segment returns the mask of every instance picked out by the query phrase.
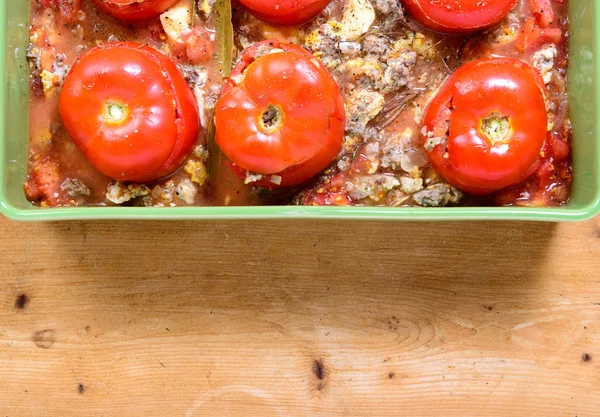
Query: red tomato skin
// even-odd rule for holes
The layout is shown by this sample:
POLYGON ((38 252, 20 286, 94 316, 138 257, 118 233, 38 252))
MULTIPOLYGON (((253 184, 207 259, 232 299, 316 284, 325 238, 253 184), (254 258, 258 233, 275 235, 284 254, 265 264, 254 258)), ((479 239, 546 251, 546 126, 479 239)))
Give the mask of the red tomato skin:
POLYGON ((421 24, 427 28, 442 33, 452 34, 471 33, 484 30, 498 24, 517 4, 518 0, 490 0, 482 6, 482 0, 436 0, 404 0, 403 3, 407 11, 421 24))
MULTIPOLYGON (((216 112, 217 142, 223 151, 233 162, 232 169, 241 178, 246 178, 246 171, 266 175, 276 175, 281 177, 281 183, 277 184, 267 179, 251 183, 255 186, 274 188, 288 187, 300 184, 315 176, 333 161, 341 149, 345 126, 345 107, 338 85, 328 71, 306 50, 296 45, 286 44, 273 39, 255 44, 246 50, 225 85, 216 112), (267 45, 283 50, 283 54, 270 54, 260 58, 276 64, 271 68, 276 68, 275 82, 281 78, 281 73, 290 70, 289 62, 293 62, 292 68, 312 66, 311 78, 318 79, 320 84, 309 91, 320 91, 319 104, 315 104, 312 97, 317 97, 305 89, 298 89, 295 82, 269 88, 270 82, 264 84, 269 65, 254 66, 256 52, 267 45), (253 139, 257 130, 256 123, 264 107, 270 103, 269 99, 282 106, 284 115, 283 127, 269 142, 253 139), (253 71, 259 73, 258 80, 240 88, 233 80, 244 74, 244 80, 252 78, 253 71), (260 105, 248 103, 247 96, 242 90, 251 92, 255 99, 264 103, 260 105), (305 114, 301 124, 288 114, 305 114), (248 114, 243 109, 252 108, 248 114), (237 142, 231 140, 235 135, 237 142)), ((296 80, 296 76, 288 74, 287 80, 296 80)))
POLYGON ((296 25, 306 23, 322 11, 332 0, 240 0, 251 12, 255 16, 264 21, 281 25, 296 25))
POLYGON ((141 179, 143 182, 166 177, 172 174, 179 169, 192 152, 197 142, 200 129, 200 122, 198 106, 194 94, 172 60, 170 60, 167 56, 150 47, 148 53, 154 55, 157 64, 161 64, 164 71, 163 75, 168 79, 174 92, 176 110, 177 118, 176 122, 177 134, 177 140, 170 156, 160 169, 146 177, 141 179))
POLYGON ((150 47, 131 42, 105 43, 87 51, 78 59, 70 71, 62 90, 59 103, 59 110, 65 126, 76 144, 96 169, 106 176, 123 181, 144 182, 162 178, 175 172, 191 152, 196 141, 199 128, 198 111, 193 94, 173 63, 169 58, 150 47), (104 111, 106 102, 113 102, 128 106, 128 115, 122 123, 111 124, 105 120, 104 111), (135 73, 130 68, 137 68, 135 73))
MULTIPOLYGON (((93 0, 97 7, 115 19, 127 22, 133 22, 146 21, 155 18, 179 1, 180 0, 93 0)), ((69 0, 60 0, 64 2, 69 0)))
POLYGON ((170 156, 160 169, 137 181, 144 182, 169 176, 173 174, 182 165, 192 152, 197 142, 200 129, 200 122, 198 106, 196 100, 192 91, 172 60, 155 49, 148 47, 148 53, 154 56, 155 62, 165 70, 164 75, 170 83, 174 93, 177 118, 176 123, 178 139, 172 151, 170 156))
MULTIPOLYGON (((547 120, 542 81, 538 73, 527 64, 519 60, 506 58, 490 58, 473 61, 458 69, 441 88, 426 108, 424 118, 425 132, 435 132, 436 136, 447 135, 447 144, 436 146, 426 153, 435 170, 451 184, 474 195, 485 195, 520 183, 532 174, 539 165, 541 152, 547 133, 547 120), (510 139, 497 145, 491 143, 480 129, 479 122, 496 111, 510 118, 512 133, 510 139)), ((429 136, 423 135, 423 145, 427 142, 429 136)))

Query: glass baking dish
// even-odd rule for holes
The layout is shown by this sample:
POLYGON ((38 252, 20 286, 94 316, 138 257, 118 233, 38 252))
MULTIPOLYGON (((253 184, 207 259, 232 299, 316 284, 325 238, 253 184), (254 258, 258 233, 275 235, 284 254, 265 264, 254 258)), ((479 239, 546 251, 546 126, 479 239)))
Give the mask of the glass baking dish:
POLYGON ((600 7, 592 0, 570 0, 571 25, 569 82, 570 108, 574 133, 574 159, 575 179, 572 198, 567 206, 552 208, 490 207, 423 208, 361 207, 316 207, 286 206, 150 208, 140 207, 90 207, 42 209, 29 203, 24 196, 23 187, 27 168, 28 100, 29 89, 26 56, 28 41, 29 0, 0 0, 0 45, 5 61, 0 70, 4 82, 0 84, 0 212, 9 218, 26 221, 97 219, 163 219, 167 220, 202 219, 247 219, 252 218, 273 219, 308 218, 395 220, 522 220, 545 221, 579 221, 591 218, 600 213, 600 143, 597 136, 599 121, 598 87, 597 74, 600 39, 596 24, 600 19, 600 7))

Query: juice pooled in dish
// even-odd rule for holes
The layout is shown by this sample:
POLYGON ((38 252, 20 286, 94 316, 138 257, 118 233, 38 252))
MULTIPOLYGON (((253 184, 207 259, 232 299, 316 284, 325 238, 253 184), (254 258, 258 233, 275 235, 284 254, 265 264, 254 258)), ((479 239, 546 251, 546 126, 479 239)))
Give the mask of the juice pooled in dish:
POLYGON ((566 88, 568 57, 568 2, 551 0, 283 0, 275 2, 264 0, 145 0, 132 4, 115 0, 72 1, 32 1, 29 58, 31 91, 29 173, 24 189, 29 200, 44 207, 86 205, 184 206, 193 205, 345 205, 441 207, 463 205, 494 206, 553 206, 568 203, 572 181, 571 135, 566 88))

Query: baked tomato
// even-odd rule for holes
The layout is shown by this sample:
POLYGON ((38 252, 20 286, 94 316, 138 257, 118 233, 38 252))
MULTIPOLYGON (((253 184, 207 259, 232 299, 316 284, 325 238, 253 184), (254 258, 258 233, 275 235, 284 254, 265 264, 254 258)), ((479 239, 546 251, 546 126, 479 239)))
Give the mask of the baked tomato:
POLYGON ((546 138, 548 122, 545 103, 543 82, 538 72, 527 64, 519 60, 506 58, 490 58, 471 62, 458 69, 441 88, 437 95, 430 101, 424 115, 423 144, 428 157, 436 171, 450 183, 463 190, 478 195, 484 195, 520 183, 534 172, 540 161, 540 154, 546 138))
POLYGON ((273 23, 283 25, 293 25, 305 23, 322 11, 332 0, 279 0, 275 1, 271 0, 240 0, 255 16, 262 20, 273 23))
POLYGON ((150 20, 158 16, 180 0, 93 0, 97 7, 102 10, 107 14, 115 19, 130 22, 150 20))
POLYGON ((75 143, 96 169, 108 177, 123 181, 144 182, 159 179, 173 174, 183 163, 192 151, 197 139, 199 128, 199 117, 194 95, 174 64, 169 58, 150 47, 131 42, 107 43, 87 51, 74 64, 67 77, 60 97, 59 110, 65 126, 75 143))
POLYGON ((237 174, 253 185, 269 188, 285 187, 300 184, 315 176, 332 162, 341 149, 345 126, 345 114, 344 103, 338 86, 333 77, 321 63, 302 47, 281 43, 275 39, 255 44, 246 50, 227 81, 216 109, 216 141, 224 153, 232 162, 232 167, 237 174))
POLYGON ((432 30, 444 33, 471 33, 489 28, 500 22, 517 4, 518 0, 403 0, 407 11, 422 25, 432 30))

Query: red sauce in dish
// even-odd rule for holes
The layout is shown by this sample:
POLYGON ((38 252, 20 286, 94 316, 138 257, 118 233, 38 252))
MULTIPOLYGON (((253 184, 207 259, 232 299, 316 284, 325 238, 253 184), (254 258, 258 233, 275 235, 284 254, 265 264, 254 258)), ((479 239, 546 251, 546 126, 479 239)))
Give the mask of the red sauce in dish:
POLYGON ((298 204, 321 205, 443 206, 450 205, 491 206, 555 206, 569 202, 573 174, 571 157, 572 135, 568 112, 566 87, 569 26, 567 0, 518 0, 515 8, 498 24, 481 32, 464 34, 442 34, 425 28, 392 0, 367 0, 376 17, 360 35, 348 40, 334 31, 353 27, 345 12, 350 0, 334 0, 319 14, 307 23, 281 26, 261 21, 242 5, 233 1, 233 23, 237 58, 246 47, 273 37, 283 42, 301 44, 327 67, 339 85, 346 104, 347 121, 342 150, 329 167, 316 177, 299 186, 275 190, 253 186, 256 176, 249 171, 246 179, 230 169, 230 161, 219 152, 208 153, 207 137, 213 109, 220 96, 224 80, 216 51, 214 2, 200 0, 189 30, 184 32, 179 41, 174 41, 167 21, 157 17, 145 22, 122 22, 110 17, 89 1, 31 0, 31 17, 29 57, 30 72, 29 172, 24 191, 31 202, 45 207, 82 205, 199 206, 298 204), (115 41, 137 42, 152 47, 171 58, 188 83, 197 100, 201 122, 194 150, 181 168, 169 177, 142 184, 120 182, 104 176, 94 168, 72 140, 59 115, 59 99, 64 81, 77 58, 93 47, 115 41), (422 116, 427 105, 450 74, 467 62, 488 57, 517 58, 538 70, 545 84, 545 98, 549 124, 548 133, 533 174, 520 184, 485 196, 474 196, 460 191, 440 177, 428 163, 422 143, 422 116), (190 29, 209 41, 201 44, 190 40, 190 29))

